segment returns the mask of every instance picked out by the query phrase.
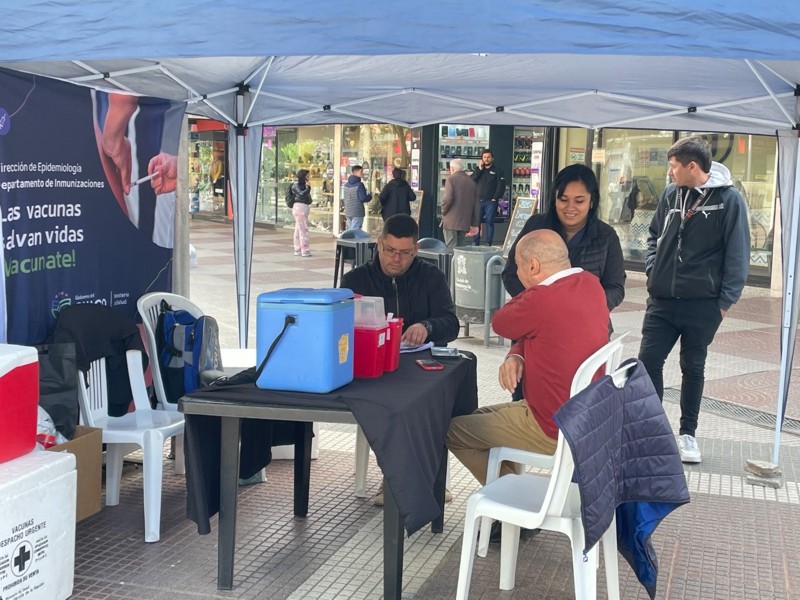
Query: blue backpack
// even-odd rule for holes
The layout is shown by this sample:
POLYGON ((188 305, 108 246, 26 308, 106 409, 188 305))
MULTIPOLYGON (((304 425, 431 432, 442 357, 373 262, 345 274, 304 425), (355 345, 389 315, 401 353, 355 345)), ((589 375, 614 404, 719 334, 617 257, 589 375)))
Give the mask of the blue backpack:
POLYGON ((217 321, 213 317, 203 316, 196 318, 186 310, 174 310, 166 301, 162 300, 156 329, 158 360, 166 395, 167 402, 177 403, 178 399, 200 387, 200 372, 208 370, 222 370, 222 364, 217 321))

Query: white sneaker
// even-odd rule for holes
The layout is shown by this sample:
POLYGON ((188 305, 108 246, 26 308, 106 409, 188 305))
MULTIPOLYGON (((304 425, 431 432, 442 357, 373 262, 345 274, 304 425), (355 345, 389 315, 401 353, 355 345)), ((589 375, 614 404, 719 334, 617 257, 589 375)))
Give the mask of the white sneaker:
POLYGON ((701 454, 695 437, 687 434, 680 435, 678 444, 680 456, 683 463, 701 463, 701 454))
POLYGON ((299 251, 294 251, 294 256, 300 256, 301 254, 301 252, 299 251))

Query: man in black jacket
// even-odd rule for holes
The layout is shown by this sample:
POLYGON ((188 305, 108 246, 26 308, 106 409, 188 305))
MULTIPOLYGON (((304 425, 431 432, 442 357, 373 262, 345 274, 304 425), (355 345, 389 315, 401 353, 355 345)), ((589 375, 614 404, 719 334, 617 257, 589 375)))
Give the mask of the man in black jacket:
MULTIPOLYGON (((386 220, 377 244, 378 254, 372 262, 358 267, 344 275, 341 287, 348 288, 361 295, 383 297, 386 311, 403 318, 403 332, 402 341, 410 345, 418 345, 431 341, 438 346, 444 346, 457 337, 460 327, 445 275, 434 265, 417 258, 418 244, 418 225, 412 217, 397 213, 386 220)), ((372 499, 375 505, 382 506, 384 501, 382 488, 372 499)), ((446 490, 445 501, 450 502, 453 496, 446 490)))
MULTIPOLYGON (((482 159, 478 166, 473 172, 471 176, 478 187, 478 196, 480 200, 480 207, 481 219, 485 224, 485 231, 486 245, 492 246, 494 231, 494 223, 498 202, 504 196, 506 185, 502 171, 493 163, 493 152, 487 148, 482 152, 482 159)), ((475 238, 475 245, 480 245, 480 232, 475 238)))
POLYGON ((663 364, 680 337, 681 397, 681 413, 678 445, 682 461, 688 463, 701 463, 701 454, 695 436, 704 384, 704 372, 707 350, 728 310, 740 297, 748 275, 750 238, 746 204, 731 182, 730 171, 720 163, 712 162, 710 149, 705 141, 697 135, 678 140, 668 151, 669 173, 673 183, 664 190, 649 228, 648 245, 645 266, 649 296, 643 324, 639 358, 645 366, 659 395, 663 399, 663 364))
POLYGON ((445 345, 456 338, 460 327, 445 275, 434 265, 417 258, 418 242, 418 227, 416 221, 408 215, 398 214, 386 220, 377 244, 378 253, 374 260, 345 274, 342 280, 342 286, 362 295, 383 297, 386 311, 403 318, 403 341, 409 344, 416 345, 431 341, 438 345, 445 345))

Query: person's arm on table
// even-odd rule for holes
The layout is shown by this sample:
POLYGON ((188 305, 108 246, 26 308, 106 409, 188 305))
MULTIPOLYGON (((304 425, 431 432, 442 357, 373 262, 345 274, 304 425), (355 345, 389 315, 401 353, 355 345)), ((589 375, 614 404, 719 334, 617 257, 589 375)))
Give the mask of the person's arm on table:
POLYGON ((424 287, 425 298, 420 300, 426 302, 424 306, 412 307, 411 313, 418 315, 428 315, 416 323, 412 323, 404 332, 402 341, 411 344, 417 345, 430 341, 438 345, 444 345, 457 338, 460 327, 448 286, 444 275, 438 268, 426 265, 418 275, 416 284, 424 287))
POLYGON ((431 272, 434 276, 428 275, 426 283, 428 287, 428 295, 429 317, 424 320, 431 324, 432 331, 428 339, 440 346, 456 339, 460 329, 460 325, 455 310, 449 287, 443 273, 434 267, 431 272))

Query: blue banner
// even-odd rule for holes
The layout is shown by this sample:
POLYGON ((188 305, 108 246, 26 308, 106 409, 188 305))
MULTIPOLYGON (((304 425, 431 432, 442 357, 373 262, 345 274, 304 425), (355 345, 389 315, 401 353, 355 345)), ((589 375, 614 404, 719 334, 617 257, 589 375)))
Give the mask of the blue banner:
POLYGON ((5 306, 0 311, 5 317, 0 340, 23 345, 45 342, 61 309, 72 304, 93 303, 114 307, 134 318, 137 298, 149 291, 170 291, 179 136, 185 105, 180 102, 108 93, 24 73, 0 70, 0 202, 3 247, 2 262, 5 306))

